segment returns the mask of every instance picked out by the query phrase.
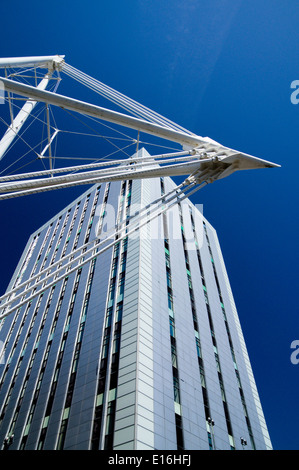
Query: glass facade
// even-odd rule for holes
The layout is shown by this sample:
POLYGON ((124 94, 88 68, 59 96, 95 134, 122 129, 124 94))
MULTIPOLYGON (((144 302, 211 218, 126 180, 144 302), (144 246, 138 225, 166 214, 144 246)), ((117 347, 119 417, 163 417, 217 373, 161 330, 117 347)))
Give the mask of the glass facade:
MULTIPOLYGON (((131 234, 131 216, 176 187, 170 178, 107 183, 91 188, 31 236, 8 289, 20 287, 14 298, 13 312, 0 323, 0 339, 3 343, 5 360, 0 365, 0 447, 9 437, 9 449, 70 450, 122 450, 185 450, 242 449, 241 438, 247 440, 247 450, 271 449, 271 444, 252 372, 216 232, 189 199, 185 199, 153 221, 131 234), (122 223, 122 229, 116 237, 110 236, 110 229, 122 223), (46 277, 52 270, 58 270, 48 283, 46 277)), ((148 155, 143 148, 139 154, 148 155)))

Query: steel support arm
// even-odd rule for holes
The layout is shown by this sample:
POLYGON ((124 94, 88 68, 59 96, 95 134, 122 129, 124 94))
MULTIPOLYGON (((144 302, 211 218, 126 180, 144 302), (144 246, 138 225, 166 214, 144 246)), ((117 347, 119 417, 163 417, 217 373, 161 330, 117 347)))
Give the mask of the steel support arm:
POLYGON ((212 151, 217 153, 223 161, 228 157, 227 163, 232 163, 229 159, 231 156, 234 160, 238 159, 238 163, 239 169, 247 169, 271 167, 280 166, 221 145, 207 137, 203 137, 178 131, 153 123, 104 108, 92 104, 54 93, 16 82, 5 78, 1 78, 6 91, 18 94, 32 99, 38 101, 54 105, 58 107, 90 116, 130 128, 168 140, 179 143, 189 149, 199 147, 204 151, 208 152, 212 151))
POLYGON ((91 184, 91 181, 101 182, 102 183, 110 181, 120 181, 124 179, 135 179, 152 178, 166 176, 183 176, 190 175, 191 173, 200 171, 210 165, 224 169, 228 166, 212 158, 207 160, 174 164, 163 167, 156 166, 148 169, 135 169, 133 165, 125 168, 119 167, 115 169, 96 170, 77 174, 71 174, 64 176, 57 176, 53 178, 45 178, 34 180, 3 183, 0 186, 0 193, 11 191, 17 191, 29 189, 38 189, 50 187, 54 185, 71 184, 91 184))
POLYGON ((2 77, 2 81, 6 91, 18 94, 22 96, 53 105, 58 107, 90 116, 140 131, 162 138, 188 146, 193 148, 200 145, 204 145, 211 147, 210 141, 206 138, 177 131, 149 122, 104 108, 85 102, 61 95, 52 93, 48 91, 39 90, 34 87, 16 82, 2 77))
POLYGON ((11 67, 17 68, 22 67, 35 67, 33 66, 50 69, 55 66, 64 62, 64 56, 55 55, 53 56, 38 56, 24 57, 20 57, 0 58, 0 68, 11 67))

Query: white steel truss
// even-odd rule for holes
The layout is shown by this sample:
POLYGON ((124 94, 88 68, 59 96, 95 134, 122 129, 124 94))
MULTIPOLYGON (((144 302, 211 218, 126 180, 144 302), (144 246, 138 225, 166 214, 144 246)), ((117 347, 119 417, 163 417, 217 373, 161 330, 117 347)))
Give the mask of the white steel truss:
POLYGON ((199 136, 165 118, 69 65, 65 63, 64 56, 50 56, 0 59, 0 67, 5 69, 5 77, 0 77, 11 106, 11 98, 16 96, 25 98, 26 102, 11 123, 0 142, 0 160, 1 160, 38 102, 46 104, 47 114, 47 143, 37 156, 42 160, 47 150, 49 154, 49 169, 0 176, 0 200, 80 185, 88 185, 113 181, 174 176, 184 176, 185 180, 171 192, 153 202, 150 208, 146 207, 131 217, 128 229, 124 229, 124 220, 102 239, 92 240, 55 263, 49 268, 37 274, 0 297, 1 308, 0 321, 44 290, 79 268, 124 238, 163 213, 205 185, 228 176, 238 170, 278 167, 279 165, 223 146, 209 138, 199 136), (182 151, 154 155, 149 157, 130 158, 57 168, 53 168, 52 161, 51 146, 60 129, 50 127, 49 105, 60 108, 138 131, 138 139, 140 132, 180 144, 182 151), (125 114, 59 94, 46 88, 55 71, 64 73, 122 108, 132 115, 125 114), (13 76, 7 77, 7 69, 14 67, 26 69, 30 67, 48 69, 42 80, 34 86, 21 82, 13 76), (27 297, 22 300, 25 291, 27 297), (106 240, 113 240, 108 245, 106 240))

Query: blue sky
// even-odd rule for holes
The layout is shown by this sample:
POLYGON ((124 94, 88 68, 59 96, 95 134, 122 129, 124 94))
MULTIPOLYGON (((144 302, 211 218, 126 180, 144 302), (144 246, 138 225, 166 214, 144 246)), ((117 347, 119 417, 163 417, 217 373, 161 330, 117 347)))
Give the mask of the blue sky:
MULTIPOLYGON (((64 54, 68 63, 200 135, 207 136, 229 147, 281 164, 281 168, 242 172, 208 186, 194 197, 193 202, 203 204, 204 214, 217 230, 231 283, 263 408, 274 449, 299 449, 297 428, 299 424, 298 386, 299 365, 291 363, 291 342, 299 339, 298 293, 298 202, 297 175, 299 164, 298 146, 299 106, 291 103, 291 82, 299 79, 298 51, 299 39, 299 3, 295 0, 274 1, 270 0, 169 0, 59 1, 43 4, 34 0, 29 4, 18 0, 13 3, 13 21, 11 3, 1 4, 1 16, 11 21, 1 21, 0 40, 0 57, 35 55, 64 54)), ((30 234, 84 190, 78 188, 1 202, 1 294, 5 290, 30 234)))

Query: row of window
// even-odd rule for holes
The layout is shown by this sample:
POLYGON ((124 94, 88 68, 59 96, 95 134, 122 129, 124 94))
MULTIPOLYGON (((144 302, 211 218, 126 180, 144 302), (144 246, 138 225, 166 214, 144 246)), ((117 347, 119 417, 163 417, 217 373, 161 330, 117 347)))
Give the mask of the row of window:
MULTIPOLYGON (((251 425, 248 413, 244 394, 239 373, 235 354, 232 339, 228 322, 222 296, 220 285, 217 274, 211 247, 207 231, 206 224, 203 222, 204 229, 212 264, 214 276, 217 287, 219 298, 220 303, 224 320, 232 357, 239 390, 241 401, 243 408, 246 422, 251 442, 252 448, 255 449, 255 443, 251 425)), ((194 221, 193 224, 194 227, 194 221)))
MULTIPOLYGON (((40 234, 40 232, 33 240, 23 263, 23 265, 13 287, 17 287, 20 283, 23 276, 26 270, 40 234)), ((51 223, 48 228, 41 247, 34 266, 29 276, 28 275, 28 280, 34 276, 36 272, 48 239, 52 228, 53 224, 51 223)), ((52 235, 50 241, 47 251, 42 264, 38 272, 42 272, 45 266, 47 261, 59 227, 61 222, 62 216, 60 216, 56 224, 52 235)), ((4 349, 5 350, 7 346, 12 334, 19 314, 22 308, 19 308, 16 313, 5 342, 4 349)), ((74 218, 75 219, 81 201, 79 201, 76 208, 74 218)), ((51 264, 53 264, 55 255, 56 257, 56 249, 53 255, 52 254, 51 264)), ((70 209, 67 214, 65 219, 64 228, 69 216, 70 209)), ((30 281, 26 287, 25 285, 24 291, 30 286, 30 281)), ((38 282, 40 280, 40 276, 36 278, 35 282, 38 282)), ((26 293, 21 299, 22 300, 26 297, 26 293)), ((33 288, 33 293, 35 290, 33 288)), ((0 386, 1 389, 1 383, 0 386)))
POLYGON ((69 418, 69 413, 72 401, 74 390, 77 371, 83 337, 86 321, 86 319, 91 289, 92 284, 95 270, 96 258, 94 258, 91 263, 87 283, 86 289, 82 306, 79 323, 79 327, 77 332, 77 336, 74 350, 73 357, 70 369, 71 374, 70 374, 66 397, 63 410, 63 414, 61 423, 60 428, 58 434, 58 440, 56 448, 58 451, 63 449, 69 418))
MULTIPOLYGON (((73 356, 73 361, 71 367, 71 373, 68 385, 68 391, 61 422, 57 444, 57 449, 62 449, 66 433, 68 421, 70 405, 74 388, 77 368, 81 347, 86 317, 90 294, 94 273, 96 259, 93 259, 91 263, 84 298, 82 303, 79 326, 76 344, 73 356)), ((44 446, 50 418, 55 396, 57 385, 70 325, 73 314, 76 299, 82 272, 82 267, 77 272, 69 304, 59 351, 52 380, 51 387, 38 440, 37 449, 42 450, 44 446)), ((52 325, 49 343, 51 347, 52 340, 56 327, 68 279, 68 276, 64 281, 57 306, 54 319, 52 325)), ((80 220, 72 251, 76 249, 90 198, 90 193, 85 201, 80 220)), ((70 226, 67 239, 62 254, 64 256, 74 225, 75 217, 79 211, 75 210, 73 220, 70 226)), ((28 426, 21 442, 21 449, 25 447, 29 431, 28 426)), ((98 187, 93 203, 93 209, 98 201, 100 187, 98 187)), ((37 398, 31 407, 35 409, 37 398)), ((43 367, 39 375, 43 375, 44 369, 43 367)))
MULTIPOLYGON (((119 358, 121 331, 123 304, 123 297, 125 281, 125 271, 127 255, 127 237, 122 242, 118 242, 114 246, 107 299, 107 303, 102 344, 98 377, 97 391, 93 422, 91 442, 91 450, 97 450, 100 448, 107 450, 112 449, 113 445, 116 405, 116 397, 119 363, 119 358)), ((132 181, 129 181, 126 197, 126 206, 124 197, 126 190, 126 181, 123 181, 121 187, 120 200, 117 218, 117 224, 123 219, 124 215, 128 213, 131 202, 131 191, 132 181)))
POLYGON ((188 252, 185 239, 184 232, 184 225, 181 205, 179 202, 178 206, 181 226, 181 233, 183 244, 185 262, 188 285, 192 316, 194 331, 195 342, 198 360, 200 377, 201 381, 201 388, 203 400, 205 415, 207 426, 207 434, 209 447, 212 451, 213 447, 213 442, 211 438, 211 430, 209 422, 211 414, 209 401, 208 392, 206 385, 206 379, 204 362, 202 352, 198 320, 193 287, 191 275, 191 271, 188 252))
MULTIPOLYGON (((18 332, 15 338, 13 347, 11 349, 10 355, 0 384, 0 388, 3 383, 7 373, 14 353, 18 344, 21 332, 27 316, 31 305, 32 301, 27 304, 26 311, 24 316, 18 332)), ((46 235, 38 255, 37 261, 34 266, 31 273, 30 278, 34 275, 37 269, 38 263, 40 260, 51 230, 52 224, 49 225, 46 235)), ((53 243, 57 232, 59 227, 62 216, 60 216, 56 224, 48 249, 47 253, 45 257, 42 265, 40 271, 42 271, 45 265, 53 243)), ((25 344, 27 344, 37 315, 43 294, 43 292, 39 297, 37 303, 38 308, 35 308, 35 312, 31 321, 30 327, 25 340, 25 344)), ((13 331, 16 321, 18 315, 21 309, 18 309, 17 313, 13 322, 11 326, 10 331, 7 337, 5 347, 7 347, 8 343, 13 331)), ((47 303, 46 311, 44 312, 43 321, 45 321, 46 315, 48 311, 51 301, 52 297, 47 303)), ((19 369, 17 368, 14 374, 13 383, 14 383, 16 379, 17 373, 19 369)), ((54 258, 56 254, 56 250, 53 256, 54 258)), ((68 214, 65 219, 68 220, 68 214)), ((1 415, 3 417, 3 409, 1 415)), ((51 293, 54 292, 52 288, 51 293)), ((40 279, 38 276, 37 281, 40 279)), ((64 226, 67 224, 65 222, 64 226)), ((5 404, 7 400, 6 398, 5 404)))
MULTIPOLYGON (((52 344, 52 340, 53 336, 51 334, 44 352, 39 373, 31 403, 25 426, 23 430, 21 444, 20 448, 23 449, 27 440, 28 435, 31 425, 39 394, 50 350, 52 344)), ((39 340, 41 336, 46 319, 47 315, 44 314, 43 321, 38 334, 33 353, 30 362, 32 364, 38 349, 39 340)), ((23 383, 21 391, 21 397, 23 397, 29 380, 30 376, 31 369, 26 371, 26 379, 23 383)), ((56 286, 53 286, 51 290, 47 304, 47 313, 52 299, 56 286)), ((51 332, 54 332, 53 327, 55 323, 55 319, 59 316, 60 306, 59 308, 59 312, 56 308, 55 316, 52 325, 51 332)), ((59 297, 63 297, 64 293, 64 287, 66 284, 67 280, 66 278, 59 297)), ((15 422, 17 417, 14 417, 15 422)))
MULTIPOLYGON (((221 393, 222 401, 226 423, 231 449, 235 449, 235 445, 229 410, 228 409, 227 401, 225 391, 218 350, 214 326, 209 302, 207 289, 206 285, 205 276, 201 259, 195 227, 194 220, 191 207, 189 209, 194 238, 199 266, 201 275, 203 292, 204 295, 210 330, 214 351, 214 355, 218 377, 219 384, 221 393)), ((211 435, 213 434, 213 430, 211 425, 211 416, 209 416, 210 419, 207 419, 207 427, 209 427, 211 435)), ((185 245, 184 236, 182 233, 183 240, 185 245)))
MULTIPOLYGON (((27 252, 25 256, 22 264, 17 275, 12 288, 16 288, 21 282, 29 263, 38 240, 40 234, 39 234, 33 238, 27 252)), ((18 315, 19 314, 21 309, 19 308, 16 313, 15 316, 15 321, 12 323, 15 325, 18 315)), ((0 321, 0 332, 6 319, 6 317, 0 321)), ((8 342, 7 338, 3 347, 3 354, 5 350, 8 342)), ((9 307, 5 307, 2 311, 1 313, 4 314, 9 307)), ((12 331, 12 327, 8 335, 9 339, 10 338, 12 331)), ((11 299, 11 295, 9 295, 7 301, 11 299)))
MULTIPOLYGON (((103 429, 104 438, 103 449, 112 451, 113 447, 116 407, 116 397, 118 376, 121 332, 123 305, 123 297, 125 285, 125 272, 127 256, 128 238, 126 237, 122 242, 122 251, 120 256, 120 244, 118 243, 116 249, 118 253, 119 264, 118 273, 118 283, 116 300, 117 302, 114 317, 114 326, 112 348, 110 355, 110 374, 109 387, 107 391, 106 404, 106 421, 105 426, 103 429)), ((130 205, 131 207, 132 189, 132 179, 128 183, 126 199, 123 199, 127 185, 125 181, 122 184, 120 203, 118 212, 117 223, 126 218, 126 226, 128 231, 130 205)))
MULTIPOLYGON (((172 281, 169 245, 168 232, 168 227, 166 214, 164 212, 163 216, 164 238, 165 265, 168 297, 168 308, 170 332, 171 354, 173 385, 174 399, 175 419, 176 431, 177 449, 183 451, 184 449, 184 444, 183 427, 181 405, 179 371, 178 366, 177 351, 175 327, 175 320, 173 300, 173 296, 172 281)), ((163 196, 165 193, 164 179, 160 177, 161 195, 163 196)))
MULTIPOLYGON (((39 392, 54 334, 59 315, 68 277, 66 277, 63 282, 60 295, 52 322, 50 333, 36 384, 35 390, 27 418, 25 426, 22 433, 21 448, 25 448, 26 443, 37 402, 39 392)), ((18 415, 27 384, 29 379, 32 366, 37 350, 39 341, 46 319, 56 285, 51 288, 49 296, 36 339, 35 345, 29 363, 17 403, 9 428, 9 433, 12 434, 18 415)), ((63 337, 58 361, 60 365, 67 335, 67 323, 69 323, 74 306, 75 296, 75 292, 78 288, 79 278, 81 274, 81 270, 79 270, 75 281, 72 298, 70 303, 63 337)), ((39 307, 44 293, 42 293, 39 297, 27 334, 22 353, 19 359, 19 363, 25 352, 24 348, 28 342, 39 307)), ((61 215, 57 222, 40 270, 43 269, 49 256, 51 248, 54 242, 62 216, 61 215)), ((79 201, 74 212, 73 219, 70 226, 67 239, 62 253, 65 253, 80 205, 79 201)), ((49 227, 38 256, 38 262, 46 245, 52 224, 49 227)), ((85 200, 85 210, 82 212, 79 226, 83 224, 88 202, 90 195, 85 200)), ((49 419, 49 409, 51 406, 51 399, 47 407, 46 415, 43 421, 43 429, 46 428, 45 424, 49 419)), ((63 227, 60 236, 60 240, 67 224, 68 218, 71 208, 65 218, 63 227)), ((15 370, 14 377, 10 385, 10 390, 15 382, 19 369, 18 365, 15 370)), ((60 368, 58 365, 54 375, 53 383, 56 384, 60 368)), ((52 264, 57 253, 57 247, 61 243, 59 241, 51 259, 52 264)), ((19 332, 28 314, 28 309, 32 305, 29 303, 26 309, 27 313, 24 317, 19 332)), ((12 351, 14 351, 19 339, 17 335, 12 351)), ((42 447, 44 439, 41 432, 40 442, 39 446, 42 447)), ((36 263, 31 274, 32 276, 37 268, 37 263, 36 263)), ((73 249, 78 242, 79 235, 74 242, 73 249)), ((98 197, 100 188, 97 189, 96 198, 98 197)))

